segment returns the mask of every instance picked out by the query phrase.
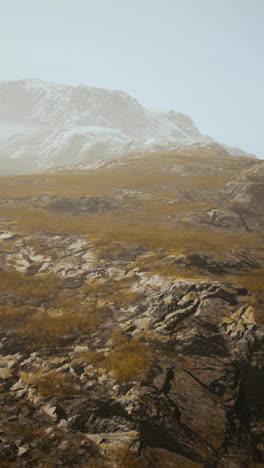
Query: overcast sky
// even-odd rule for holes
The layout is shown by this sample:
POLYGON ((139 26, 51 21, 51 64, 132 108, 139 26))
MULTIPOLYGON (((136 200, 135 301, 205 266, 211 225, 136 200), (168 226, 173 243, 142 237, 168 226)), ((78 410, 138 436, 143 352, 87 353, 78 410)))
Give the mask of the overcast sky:
POLYGON ((171 109, 189 114, 203 132, 227 144, 237 145, 264 158, 263 112, 264 108, 264 0, 0 0, 0 80, 34 78, 70 84, 83 84, 100 87, 121 89, 127 91, 148 107, 171 109))

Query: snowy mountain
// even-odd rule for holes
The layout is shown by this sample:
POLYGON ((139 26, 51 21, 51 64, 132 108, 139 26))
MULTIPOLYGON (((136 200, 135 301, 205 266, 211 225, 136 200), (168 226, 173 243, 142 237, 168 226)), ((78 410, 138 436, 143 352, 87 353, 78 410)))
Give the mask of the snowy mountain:
MULTIPOLYGON (((189 116, 171 110, 168 112, 148 110, 132 97, 121 91, 82 86, 70 86, 50 83, 37 80, 22 80, 18 81, 0 81, 0 173, 36 172, 61 167, 82 167, 100 160, 118 158, 132 154, 151 151, 177 149, 187 145, 206 145, 215 143, 213 139, 200 133, 189 116)), ((224 152, 228 148, 222 146, 224 152)))

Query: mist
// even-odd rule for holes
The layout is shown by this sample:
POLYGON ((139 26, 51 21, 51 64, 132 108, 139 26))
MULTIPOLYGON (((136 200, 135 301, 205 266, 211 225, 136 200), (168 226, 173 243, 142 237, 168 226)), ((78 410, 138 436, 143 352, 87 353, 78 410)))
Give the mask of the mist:
POLYGON ((37 79, 72 85, 83 85, 123 90, 132 95, 148 108, 172 109, 190 115, 203 133, 231 146, 239 146, 244 150, 262 157, 264 153, 262 133, 264 96, 263 88, 264 72, 263 52, 264 40, 263 22, 264 6, 262 0, 200 0, 130 1, 114 0, 84 1, 60 0, 40 2, 12 0, 7 3, 2 0, 0 24, 2 40, 0 46, 1 65, 0 80, 37 79))

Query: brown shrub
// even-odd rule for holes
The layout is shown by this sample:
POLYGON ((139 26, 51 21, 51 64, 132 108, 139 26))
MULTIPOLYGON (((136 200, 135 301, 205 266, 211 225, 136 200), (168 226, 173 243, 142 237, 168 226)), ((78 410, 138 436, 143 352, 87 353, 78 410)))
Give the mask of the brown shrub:
POLYGON ((122 445, 112 448, 109 454, 109 460, 113 463, 115 468, 141 468, 144 466, 140 461, 136 455, 130 450, 129 446, 122 445))
POLYGON ((123 383, 127 382, 134 379, 137 380, 141 379, 150 367, 150 359, 147 353, 147 350, 145 346, 135 340, 128 341, 123 333, 115 333, 112 342, 113 350, 106 360, 106 363, 113 377, 123 383))
POLYGON ((25 325, 37 312, 39 310, 33 307, 25 306, 0 306, 0 327, 3 331, 10 330, 8 331, 14 330, 25 325))
POLYGON ((145 346, 135 340, 128 341, 125 335, 118 331, 113 334, 111 341, 113 350, 109 355, 105 356, 104 352, 96 351, 81 351, 76 358, 76 362, 80 362, 92 365, 97 368, 99 367, 108 369, 113 377, 122 383, 126 383, 133 379, 138 380, 144 375, 149 368, 150 364, 150 359, 147 354, 147 350, 145 346))
POLYGON ((67 373, 63 373, 59 371, 55 370, 48 371, 42 368, 37 368, 33 374, 22 373, 21 378, 27 383, 35 387, 42 396, 50 398, 63 395, 64 396, 75 394, 81 391, 75 389, 75 382, 74 378, 71 374, 67 373))
POLYGON ((95 367, 105 367, 105 356, 103 352, 97 351, 82 351, 78 353, 78 355, 75 361, 80 362, 86 364, 90 364, 94 366, 95 367))
POLYGON ((149 367, 149 359, 144 355, 142 355, 138 352, 129 352, 124 354, 120 351, 121 352, 113 352, 111 356, 108 361, 111 369, 111 373, 113 377, 118 380, 122 383, 125 383, 131 380, 138 380, 145 374, 149 367))

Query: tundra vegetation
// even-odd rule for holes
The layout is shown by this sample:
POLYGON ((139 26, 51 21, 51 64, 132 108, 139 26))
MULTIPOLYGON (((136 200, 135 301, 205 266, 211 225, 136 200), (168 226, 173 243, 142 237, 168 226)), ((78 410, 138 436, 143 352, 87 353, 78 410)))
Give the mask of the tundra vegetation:
MULTIPOLYGON (((155 154, 126 159, 116 166, 112 163, 102 169, 51 173, 19 177, 0 177, 0 317, 2 345, 6 350, 7 368, 0 372, 0 386, 6 396, 10 390, 23 416, 18 424, 12 412, 5 428, 9 446, 0 450, 0 466, 40 466, 129 468, 171 466, 202 466, 199 462, 210 463, 224 454, 217 449, 224 446, 225 435, 219 433, 224 414, 213 416, 208 423, 208 429, 196 427, 197 421, 207 421, 206 416, 199 412, 200 418, 186 417, 182 426, 179 415, 190 395, 180 395, 178 404, 174 403, 176 381, 179 386, 194 373, 196 385, 204 371, 204 365, 189 344, 184 318, 188 329, 192 314, 197 312, 191 337, 205 352, 196 327, 207 320, 209 312, 203 309, 204 301, 212 301, 208 330, 214 332, 220 322, 229 336, 234 336, 234 322, 239 330, 245 330, 250 319, 254 322, 250 330, 264 326, 264 293, 263 206, 252 199, 243 198, 257 182, 249 174, 259 163, 253 160, 197 151, 195 155, 189 152, 155 154), (177 454, 170 450, 177 443, 155 426, 159 438, 168 437, 168 446, 159 446, 157 440, 148 440, 148 431, 161 412, 172 433, 176 427, 182 432, 177 454), (187 347, 186 356, 177 351, 182 342, 187 347), (32 424, 27 425, 28 415, 34 415, 32 424), (190 440, 190 454, 185 447, 186 439, 190 440), (18 453, 23 453, 20 464, 16 464, 18 453), (13 365, 12 355, 17 356, 18 363, 13 365), (112 418, 112 427, 107 421, 112 418)), ((222 382, 222 374, 219 370, 214 380, 204 383, 199 395, 214 390, 217 395, 232 387, 222 382)), ((223 344, 214 336, 206 348, 210 350, 211 370, 221 367, 215 356, 223 344)), ((208 414, 223 404, 224 399, 207 407, 208 414)), ((253 362, 258 362, 259 355, 256 351, 253 362)), ((229 394, 225 401, 234 401, 229 394)))

